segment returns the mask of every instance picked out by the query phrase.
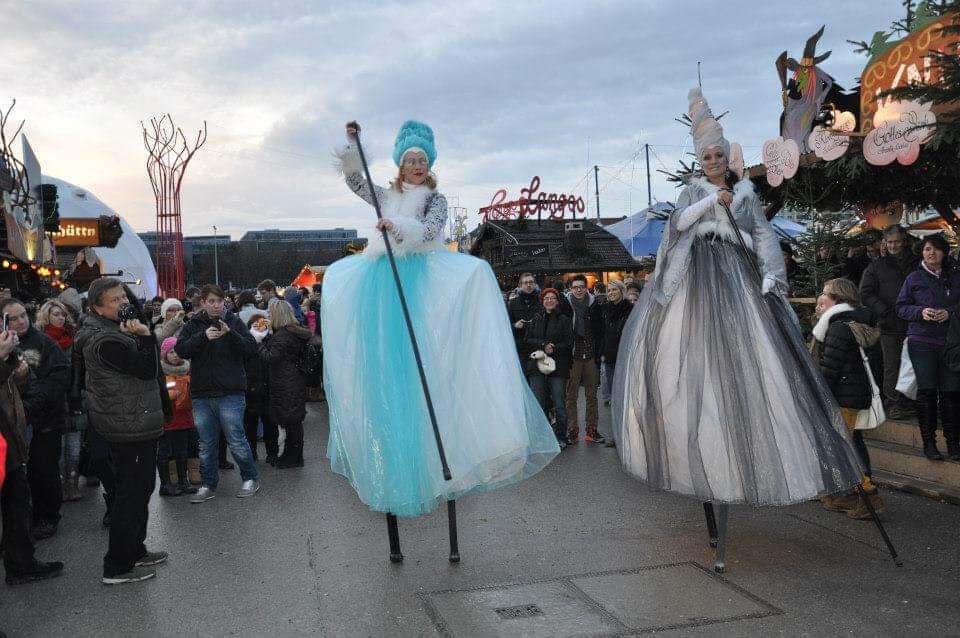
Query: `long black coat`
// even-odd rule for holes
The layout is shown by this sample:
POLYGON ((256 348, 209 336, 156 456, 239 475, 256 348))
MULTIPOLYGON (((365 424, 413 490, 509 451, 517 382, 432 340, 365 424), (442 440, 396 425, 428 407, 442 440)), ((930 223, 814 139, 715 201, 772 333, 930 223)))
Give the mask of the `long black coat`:
POLYGON ((572 363, 573 339, 573 329, 571 319, 557 309, 550 313, 543 311, 528 325, 521 355, 524 366, 524 371, 527 376, 531 374, 540 374, 535 362, 529 358, 531 353, 537 350, 542 350, 548 343, 552 343, 555 349, 551 357, 556 361, 556 370, 549 376, 556 376, 560 378, 569 378, 570 370, 572 363))
POLYGON ((306 385, 305 376, 298 367, 303 352, 312 335, 308 328, 297 325, 284 327, 266 338, 259 346, 259 353, 262 360, 268 364, 269 390, 269 401, 271 417, 280 425, 301 423, 305 417, 306 385))
POLYGON ((507 305, 508 313, 518 353, 522 353, 525 334, 529 323, 526 323, 523 328, 518 329, 512 325, 521 320, 528 322, 532 321, 543 309, 538 296, 534 293, 527 295, 521 292, 514 298, 509 301, 507 305))
POLYGON ((633 306, 626 298, 617 303, 608 301, 600 307, 603 323, 603 343, 601 354, 608 365, 615 365, 622 332, 633 306))
POLYGON ((855 322, 871 326, 875 323, 874 314, 869 308, 861 307, 851 311, 841 312, 832 317, 824 340, 819 363, 820 368, 834 396, 841 407, 860 410, 870 407, 872 398, 872 390, 856 340, 849 324, 855 322))
POLYGON ((67 426, 67 406, 66 399, 71 381, 71 361, 54 340, 31 325, 20 339, 20 348, 24 359, 30 365, 32 376, 27 390, 21 395, 28 420, 38 431, 62 430, 67 426))
POLYGON ((860 290, 863 303, 872 310, 879 319, 879 326, 884 334, 905 334, 908 324, 898 317, 896 306, 897 297, 908 274, 916 269, 919 259, 905 248, 900 254, 883 256, 872 262, 863 273, 860 283, 860 290))

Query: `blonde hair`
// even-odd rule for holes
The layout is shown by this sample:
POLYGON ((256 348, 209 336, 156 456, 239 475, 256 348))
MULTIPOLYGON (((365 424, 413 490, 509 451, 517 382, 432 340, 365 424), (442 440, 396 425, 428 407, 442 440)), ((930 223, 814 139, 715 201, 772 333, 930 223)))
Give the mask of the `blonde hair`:
POLYGON ((861 296, 857 285, 849 279, 845 278, 837 278, 826 281, 824 285, 823 292, 837 303, 846 303, 855 308, 862 306, 861 296))
POLYGON ((41 307, 36 316, 35 325, 36 329, 43 332, 47 326, 51 324, 50 317, 51 311, 55 308, 59 308, 65 317, 65 325, 73 328, 75 325, 72 315, 64 303, 55 299, 48 299, 41 307))
POLYGON ((619 280, 610 280, 607 285, 607 289, 608 295, 611 288, 618 290, 620 294, 622 299, 626 297, 626 288, 624 284, 619 280))
POLYGON ((281 298, 272 298, 268 305, 271 326, 275 331, 281 328, 291 325, 299 325, 291 305, 285 300, 281 298))

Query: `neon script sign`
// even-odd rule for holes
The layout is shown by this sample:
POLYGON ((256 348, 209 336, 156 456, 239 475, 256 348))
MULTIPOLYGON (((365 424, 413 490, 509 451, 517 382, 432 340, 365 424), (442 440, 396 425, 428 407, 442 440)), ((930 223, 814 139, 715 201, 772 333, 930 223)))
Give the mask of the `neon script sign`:
POLYGON ((547 213, 551 219, 559 220, 564 218, 568 210, 575 220, 577 213, 582 213, 586 210, 583 198, 569 194, 563 194, 539 192, 540 184, 540 176, 534 176, 531 181, 529 187, 521 189, 520 199, 512 201, 507 201, 507 189, 501 189, 496 192, 488 206, 479 209, 479 213, 485 221, 492 220, 522 219, 528 216, 536 215, 540 217, 543 213, 547 213))

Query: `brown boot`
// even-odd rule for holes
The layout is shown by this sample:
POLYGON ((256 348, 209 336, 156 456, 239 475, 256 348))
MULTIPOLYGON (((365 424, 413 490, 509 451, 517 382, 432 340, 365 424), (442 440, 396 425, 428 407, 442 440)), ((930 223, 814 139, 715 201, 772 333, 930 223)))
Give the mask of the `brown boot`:
POLYGON ((191 485, 202 485, 202 480, 200 472, 200 462, 198 458, 187 458, 187 472, 191 485))
POLYGON ((838 496, 828 495, 824 495, 820 500, 822 507, 828 511, 839 512, 847 512, 857 508, 859 504, 859 496, 855 494, 848 494, 838 496))
POLYGON ((72 502, 81 500, 84 497, 79 488, 79 474, 77 466, 67 465, 64 470, 64 474, 62 483, 63 493, 63 500, 66 502, 72 502))
MULTIPOLYGON (((847 512, 847 516, 856 520, 870 520, 871 516, 869 511, 862 502, 858 502, 857 507, 847 512)), ((878 515, 884 511, 885 507, 884 503, 879 494, 868 495, 870 503, 875 511, 878 515)))
POLYGON ((170 460, 168 463, 168 470, 170 478, 170 483, 178 484, 180 481, 175 460, 170 460))

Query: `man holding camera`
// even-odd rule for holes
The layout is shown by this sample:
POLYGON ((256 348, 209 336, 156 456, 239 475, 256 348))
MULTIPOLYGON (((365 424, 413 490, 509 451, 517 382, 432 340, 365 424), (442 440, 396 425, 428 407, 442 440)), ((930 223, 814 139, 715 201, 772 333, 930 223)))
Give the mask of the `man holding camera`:
POLYGON ((27 382, 29 375, 27 364, 18 357, 16 350, 19 344, 19 338, 13 330, 0 329, 0 432, 7 444, 6 477, 0 491, 0 511, 2 515, 2 538, 0 546, 8 586, 60 576, 63 568, 63 562, 40 562, 34 558, 34 545, 30 534, 31 518, 31 497, 26 468, 28 449, 26 433, 26 418, 19 391, 19 387, 27 382))
POLYGON ((232 455, 239 466, 243 482, 237 498, 252 496, 260 489, 259 475, 245 432, 243 423, 246 387, 245 359, 250 356, 257 356, 257 343, 238 316, 224 309, 224 292, 216 284, 208 284, 201 289, 201 310, 183 327, 174 350, 180 357, 191 361, 190 394, 193 406, 194 419, 200 439, 200 467, 203 484, 190 502, 197 504, 215 497, 219 479, 218 448, 219 432, 223 432, 232 455))
POLYGON ((90 424, 108 444, 115 477, 115 493, 110 511, 111 519, 108 551, 104 559, 102 583, 109 585, 137 582, 155 577, 156 572, 149 568, 167 561, 166 552, 148 552, 145 546, 149 501, 155 487, 157 442, 162 434, 164 418, 159 371, 158 346, 147 326, 140 320, 137 309, 129 303, 125 289, 118 279, 102 278, 94 281, 87 292, 90 309, 78 333, 74 346, 81 353, 85 372, 85 400, 90 424))

